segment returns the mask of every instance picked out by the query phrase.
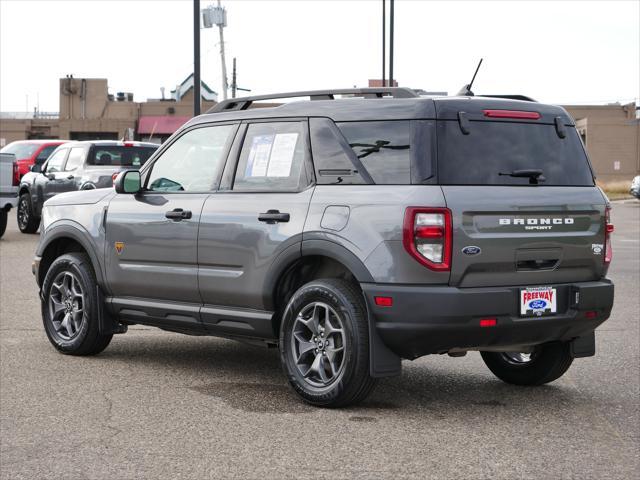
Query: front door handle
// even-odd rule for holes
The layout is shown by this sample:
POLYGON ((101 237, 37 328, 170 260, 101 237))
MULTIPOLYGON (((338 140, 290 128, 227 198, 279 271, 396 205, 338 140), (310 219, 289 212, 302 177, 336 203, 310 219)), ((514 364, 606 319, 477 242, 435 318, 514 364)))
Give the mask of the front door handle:
POLYGON ((277 210, 269 210, 265 213, 260 213, 258 219, 259 221, 268 223, 269 224, 274 224, 280 222, 289 222, 290 218, 290 213, 281 213, 277 210))
POLYGON ((74 175, 71 175, 71 174, 66 177, 67 180, 70 180, 74 179, 74 175))
POLYGON ((180 208, 176 208, 176 209, 169 211, 166 212, 165 215, 166 218, 176 221, 180 221, 183 219, 188 219, 192 218, 192 212, 188 210, 184 210, 180 208))

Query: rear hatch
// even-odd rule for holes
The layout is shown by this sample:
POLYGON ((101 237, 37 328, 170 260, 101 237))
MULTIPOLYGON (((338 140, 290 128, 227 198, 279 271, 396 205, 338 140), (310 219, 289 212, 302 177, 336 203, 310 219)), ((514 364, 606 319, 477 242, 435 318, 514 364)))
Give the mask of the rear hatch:
POLYGON ((582 144, 571 119, 563 109, 530 102, 499 101, 476 98, 465 103, 459 100, 440 109, 437 123, 438 175, 452 219, 453 234, 450 284, 465 287, 520 285, 539 285, 596 280, 606 274, 605 253, 605 199, 594 183, 592 172, 582 144))

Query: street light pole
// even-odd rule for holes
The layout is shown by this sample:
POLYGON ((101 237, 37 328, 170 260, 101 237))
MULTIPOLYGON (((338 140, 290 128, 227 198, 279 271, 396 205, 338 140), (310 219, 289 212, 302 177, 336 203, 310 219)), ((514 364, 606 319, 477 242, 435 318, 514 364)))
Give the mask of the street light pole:
POLYGON ((394 65, 394 0, 390 0, 390 28, 389 37, 390 35, 389 44, 389 85, 394 88, 394 73, 393 69, 394 65))
POLYGON ((382 0, 382 87, 386 87, 386 0, 382 0))
POLYGON ((194 116, 200 115, 201 109, 201 98, 200 87, 201 83, 200 64, 200 4, 199 0, 194 0, 193 6, 194 26, 194 72, 193 76, 194 82, 194 104, 193 108, 194 116))

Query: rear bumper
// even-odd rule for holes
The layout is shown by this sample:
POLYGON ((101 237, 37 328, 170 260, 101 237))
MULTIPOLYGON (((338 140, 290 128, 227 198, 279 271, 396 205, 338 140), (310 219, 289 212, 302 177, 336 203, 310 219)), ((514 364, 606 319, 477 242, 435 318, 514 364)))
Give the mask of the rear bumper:
POLYGON ((445 286, 428 286, 361 284, 380 339, 389 349, 401 357, 411 359, 427 354, 442 353, 457 349, 475 349, 534 345, 551 341, 566 341, 589 334, 610 316, 613 303, 614 285, 606 279, 601 281, 553 285, 557 290, 557 315, 539 318, 520 318, 519 313, 519 291, 524 286, 506 287, 460 288, 445 286), (389 296, 393 298, 393 307, 375 306, 374 296, 389 296), (480 327, 480 318, 497 318, 497 325, 492 327, 480 327), (587 312, 595 316, 587 318, 587 312))
POLYGON ((17 195, 18 191, 17 192, 17 187, 11 187, 10 191, 4 192, 0 192, 0 209, 9 211, 12 208, 16 208, 18 199, 17 195))

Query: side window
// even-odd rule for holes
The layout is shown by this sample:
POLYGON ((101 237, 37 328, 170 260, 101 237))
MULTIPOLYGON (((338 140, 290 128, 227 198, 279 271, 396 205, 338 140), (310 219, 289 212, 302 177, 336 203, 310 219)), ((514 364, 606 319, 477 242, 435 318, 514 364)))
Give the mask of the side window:
POLYGON ((344 122, 336 124, 376 184, 411 184, 410 169, 410 148, 411 126, 410 121, 369 121, 365 122, 344 122))
POLYGON ((52 154, 47 163, 46 172, 49 173, 53 173, 61 171, 63 166, 64 162, 68 149, 61 149, 52 154))
POLYGON ((250 124, 247 129, 239 159, 233 187, 233 191, 299 191, 304 184, 306 179, 304 165, 306 145, 305 146, 304 124, 300 122, 268 122, 250 124))
POLYGON ((57 145, 51 145, 43 148, 37 156, 35 162, 36 164, 40 165, 44 163, 52 152, 57 148, 57 145))
POLYGON ((347 142, 332 120, 325 118, 310 118, 309 122, 312 151, 317 185, 331 184, 336 185, 347 185, 372 183, 368 178, 365 172, 360 171, 362 166, 347 142))
POLYGON ((72 171, 76 169, 83 164, 84 158, 84 148, 71 148, 70 151, 65 168, 65 171, 72 171))
POLYGON ((184 134, 165 150, 153 165, 147 184, 147 190, 165 192, 201 192, 213 190, 216 181, 224 165, 226 159, 224 155, 238 125, 221 125, 198 128, 189 131, 184 134))

